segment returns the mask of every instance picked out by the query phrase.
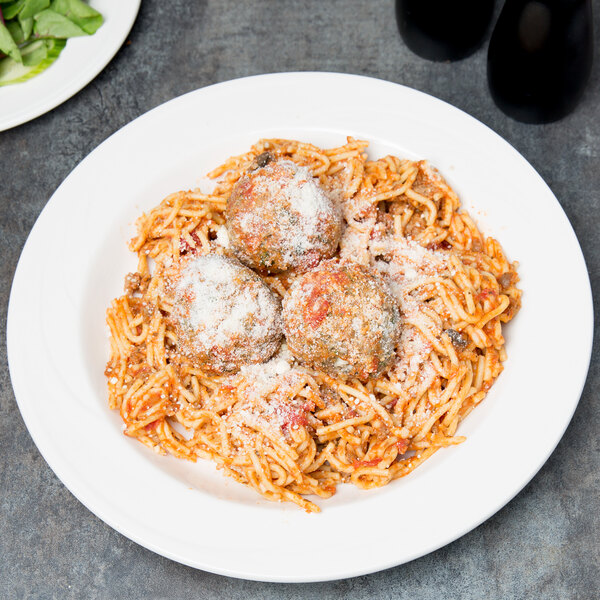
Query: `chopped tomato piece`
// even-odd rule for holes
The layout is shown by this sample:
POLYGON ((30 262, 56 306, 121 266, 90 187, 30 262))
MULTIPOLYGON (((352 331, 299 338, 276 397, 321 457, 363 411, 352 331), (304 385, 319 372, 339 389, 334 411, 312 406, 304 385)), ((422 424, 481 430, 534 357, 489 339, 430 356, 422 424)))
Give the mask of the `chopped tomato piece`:
POLYGON ((397 452, 400 454, 404 454, 406 451, 409 445, 409 441, 406 439, 402 439, 395 443, 399 451, 397 452))
POLYGON ((441 249, 445 250, 449 250, 452 249, 452 245, 446 240, 443 240, 439 242, 433 242, 427 245, 427 249, 434 251, 441 249))
POLYGON ((196 233, 192 232, 190 236, 195 243, 195 246, 191 246, 187 240, 182 236, 179 243, 180 254, 195 253, 201 244, 200 239, 196 233))
POLYGON ((164 419, 160 418, 146 425, 144 428, 148 433, 150 433, 155 430, 162 423, 164 419))
POLYGON ((480 291, 477 297, 480 301, 483 301, 487 299, 487 298, 491 296, 493 297, 497 296, 497 292, 495 290, 488 288, 484 288, 484 289, 480 291))

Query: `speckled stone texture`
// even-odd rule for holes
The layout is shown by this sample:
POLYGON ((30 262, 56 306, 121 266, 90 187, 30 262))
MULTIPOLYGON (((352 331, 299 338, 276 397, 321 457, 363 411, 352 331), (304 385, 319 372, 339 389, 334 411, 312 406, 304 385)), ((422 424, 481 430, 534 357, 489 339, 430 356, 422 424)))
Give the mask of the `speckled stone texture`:
MULTIPOLYGON (((182 93, 236 77, 278 71, 315 70, 365 74, 405 84, 452 103, 496 130, 530 161, 554 191, 572 223, 583 248, 595 293, 600 285, 600 62, 597 55, 587 93, 575 113, 554 125, 528 126, 509 119, 494 106, 487 89, 485 48, 459 63, 443 64, 424 61, 408 51, 397 34, 391 0, 169 0, 145 0, 127 42, 106 69, 82 91, 49 114, 0 134, 0 339, 0 598, 113 599, 205 598, 284 599, 464 599, 563 598, 588 600, 600 597, 600 526, 599 409, 600 360, 594 355, 585 391, 573 420, 554 454, 533 481, 507 506, 480 527, 450 545, 416 561, 371 576, 320 584, 267 584, 230 579, 185 567, 145 550, 108 527, 80 504, 56 478, 37 450, 23 424, 10 384, 5 347, 6 312, 10 286, 19 255, 34 221, 55 189, 76 165, 104 139, 138 115, 182 93)), ((554 327, 569 327, 567 306, 564 314, 548 325, 548 343, 554 327)), ((599 43, 600 2, 596 2, 596 39, 599 43)), ((556 266, 556 285, 560 285, 560 271, 569 265, 556 266)))

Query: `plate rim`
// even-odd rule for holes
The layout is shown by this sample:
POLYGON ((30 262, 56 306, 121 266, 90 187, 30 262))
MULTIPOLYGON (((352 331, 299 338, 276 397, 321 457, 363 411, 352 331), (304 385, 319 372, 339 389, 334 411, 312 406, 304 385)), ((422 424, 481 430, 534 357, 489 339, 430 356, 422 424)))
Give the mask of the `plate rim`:
POLYGON ((15 397, 26 426, 38 449, 50 467, 69 491, 88 509, 111 527, 135 542, 159 554, 189 566, 228 576, 263 581, 298 582, 325 581, 358 576, 389 568, 418 558, 448 544, 476 528, 512 500, 536 475, 556 448, 570 422, 577 407, 587 379, 591 357, 593 337, 593 301, 589 274, 586 279, 587 290, 586 296, 590 326, 587 338, 587 362, 582 370, 583 376, 577 391, 577 399, 574 403, 569 417, 563 425, 561 432, 538 465, 519 486, 501 500, 488 514, 466 526, 451 538, 432 544, 430 548, 400 561, 391 559, 375 568, 371 566, 346 573, 334 572, 331 577, 312 577, 266 576, 259 574, 234 571, 205 564, 201 565, 175 553, 169 552, 129 532, 127 528, 91 508, 89 500, 74 491, 72 482, 67 483, 61 474, 62 466, 53 464, 54 460, 48 460, 45 450, 40 447, 21 404, 14 381, 15 359, 14 341, 15 337, 14 326, 15 298, 18 290, 21 259, 26 253, 30 241, 34 236, 41 218, 54 198, 59 196, 63 185, 83 162, 87 160, 99 149, 132 125, 168 104, 215 87, 237 85, 241 82, 253 83, 257 81, 283 77, 337 77, 366 80, 404 89, 425 96, 444 105, 446 110, 457 111, 477 125, 486 129, 486 135, 491 134, 504 144, 526 164, 531 172, 551 195, 560 211, 564 225, 568 227, 579 251, 579 256, 585 268, 585 258, 570 221, 552 191, 533 167, 512 145, 486 125, 463 111, 438 98, 403 85, 376 78, 342 73, 304 71, 266 74, 234 79, 191 91, 156 107, 133 120, 118 130, 100 144, 79 163, 56 190, 38 217, 26 241, 17 265, 10 294, 7 315, 7 356, 15 397))

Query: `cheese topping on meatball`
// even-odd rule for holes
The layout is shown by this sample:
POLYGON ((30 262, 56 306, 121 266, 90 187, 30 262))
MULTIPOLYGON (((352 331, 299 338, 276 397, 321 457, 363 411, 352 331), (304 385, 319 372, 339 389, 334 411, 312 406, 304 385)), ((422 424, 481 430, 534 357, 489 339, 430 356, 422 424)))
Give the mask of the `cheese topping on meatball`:
POLYGON ((171 318, 181 351, 195 363, 209 371, 220 373, 235 371, 244 365, 265 362, 279 349, 282 337, 282 329, 279 300, 259 276, 234 259, 215 254, 197 257, 184 265, 178 276, 172 283, 174 302, 171 318))
POLYGON ((326 194, 307 168, 299 166, 289 160, 272 160, 267 158, 263 166, 242 176, 234 188, 227 203, 227 226, 231 244, 238 258, 247 265, 264 272, 275 273, 291 269, 306 270, 316 266, 321 259, 331 257, 336 252, 341 234, 341 215, 338 207, 326 194))
POLYGON ((354 263, 339 263, 335 261, 326 261, 316 269, 297 278, 291 287, 283 305, 284 328, 289 349, 300 360, 332 375, 350 376, 365 379, 372 375, 378 375, 390 364, 398 338, 400 317, 399 310, 384 281, 364 267, 354 263))

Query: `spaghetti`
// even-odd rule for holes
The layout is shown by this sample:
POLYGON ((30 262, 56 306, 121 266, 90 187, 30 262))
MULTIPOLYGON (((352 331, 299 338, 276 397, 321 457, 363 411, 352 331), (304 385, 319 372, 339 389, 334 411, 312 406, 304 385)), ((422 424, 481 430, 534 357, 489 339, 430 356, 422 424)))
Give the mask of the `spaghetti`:
MULTIPOLYGON (((248 153, 231 158, 208 175, 217 182, 213 193, 205 194, 197 190, 173 193, 136 223, 138 231, 129 248, 139 256, 137 271, 126 276, 125 295, 114 300, 107 312, 112 354, 106 368, 110 408, 119 410, 127 434, 159 452, 194 461, 199 458, 212 459, 223 472, 272 500, 293 502, 311 513, 320 508, 305 496, 331 497, 340 482, 350 482, 363 489, 379 487, 408 474, 440 448, 461 443, 466 438, 456 435, 458 424, 480 403, 503 368, 505 355, 502 325, 512 319, 521 305, 516 263, 509 263, 496 239, 484 237, 443 178, 425 161, 402 160, 391 155, 371 162, 366 155, 367 142, 348 138, 347 144, 330 150, 291 140, 260 140, 248 153), (308 169, 343 212, 343 231, 336 259, 361 263, 386 280, 401 310, 402 330, 392 363, 382 375, 365 380, 336 377, 298 363, 284 345, 271 361, 242 367, 236 374, 215 375, 194 363, 181 351, 170 316, 175 309, 168 281, 181 262, 193 256, 224 252, 227 245, 224 210, 233 186, 264 151, 308 169)), ((262 278, 283 299, 297 275, 289 271, 262 278)))

